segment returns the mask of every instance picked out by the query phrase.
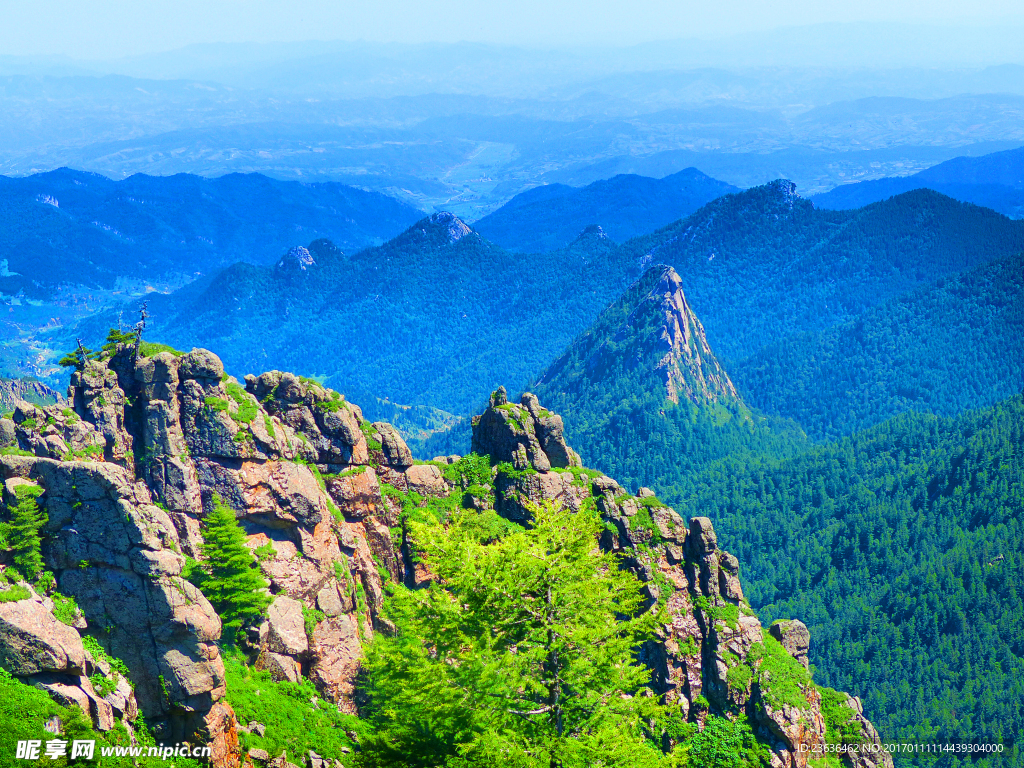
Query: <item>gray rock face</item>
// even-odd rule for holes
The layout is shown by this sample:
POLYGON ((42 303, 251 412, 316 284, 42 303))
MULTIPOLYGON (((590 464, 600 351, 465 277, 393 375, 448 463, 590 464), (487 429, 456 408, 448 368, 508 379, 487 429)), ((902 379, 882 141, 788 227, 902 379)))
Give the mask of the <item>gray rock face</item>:
MULTIPOLYGON (((48 516, 49 544, 45 553, 50 567, 56 572, 60 591, 75 596, 89 624, 107 629, 113 654, 130 667, 141 707, 155 720, 170 716, 172 708, 188 711, 203 711, 224 693, 224 672, 215 641, 220 636, 221 622, 203 594, 179 576, 183 562, 173 523, 165 511, 153 505, 145 485, 135 482, 126 469, 107 462, 65 462, 9 456, 0 458, 0 469, 6 482, 28 477, 46 489, 41 498, 48 516), (165 698, 156 676, 163 675, 170 699, 165 698)), ((191 732, 195 725, 186 713, 172 727, 182 734, 191 732)), ((51 619, 54 632, 75 632, 51 619)))
POLYGON ((374 422, 372 426, 378 433, 386 463, 392 467, 403 469, 413 465, 413 455, 396 429, 386 422, 374 422))

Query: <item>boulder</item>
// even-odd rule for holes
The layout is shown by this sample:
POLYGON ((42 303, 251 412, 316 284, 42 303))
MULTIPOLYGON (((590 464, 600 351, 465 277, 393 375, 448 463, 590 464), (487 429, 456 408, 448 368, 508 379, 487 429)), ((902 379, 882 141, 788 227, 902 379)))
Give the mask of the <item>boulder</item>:
POLYGON ((413 457, 404 440, 395 428, 386 422, 374 422, 372 425, 379 435, 386 463, 390 466, 398 468, 405 468, 413 465, 413 457))
POLYGON ((184 355, 179 359, 178 372, 181 379, 194 379, 209 382, 219 382, 224 374, 224 366, 219 357, 210 351, 196 348, 189 353, 184 355))
POLYGON ((0 419, 0 447, 6 447, 14 445, 17 440, 15 429, 15 424, 13 420, 5 417, 0 419))
POLYGON ((440 468, 432 464, 413 465, 405 471, 405 475, 409 489, 423 495, 440 495, 446 492, 447 488, 440 468))
POLYGON ((301 602, 280 594, 267 610, 267 631, 263 646, 270 652, 293 656, 305 655, 309 648, 305 628, 301 602))
POLYGON ((332 580, 322 588, 317 594, 317 606, 326 616, 331 617, 341 615, 344 611, 343 606, 336 583, 332 580))
POLYGON ((275 681, 286 681, 294 683, 299 683, 301 679, 301 670, 299 664, 293 657, 267 651, 260 654, 255 665, 255 669, 267 671, 275 681))
POLYGON ((0 603, 0 666, 16 676, 28 676, 43 672, 62 672, 85 673, 85 651, 80 636, 76 630, 60 622, 42 604, 31 599, 25 599, 14 602, 0 603))

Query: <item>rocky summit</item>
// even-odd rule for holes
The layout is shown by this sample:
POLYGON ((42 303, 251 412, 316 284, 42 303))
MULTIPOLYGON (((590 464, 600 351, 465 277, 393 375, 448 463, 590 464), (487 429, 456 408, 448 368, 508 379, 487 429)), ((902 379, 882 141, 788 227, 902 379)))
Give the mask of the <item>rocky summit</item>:
MULTIPOLYGON (((433 578, 415 556, 408 515, 433 500, 452 499, 464 509, 492 510, 528 527, 534 503, 553 499, 569 510, 596 509, 604 525, 599 544, 643 583, 647 611, 659 611, 657 632, 637 653, 651 671, 651 689, 701 728, 708 715, 746 716, 777 768, 804 768, 815 751, 836 740, 835 721, 867 745, 879 744, 857 698, 815 686, 806 664, 810 633, 796 620, 763 628, 743 594, 737 559, 719 548, 713 526, 706 516, 685 520, 644 487, 632 493, 601 472, 586 469, 565 440, 562 421, 527 392, 514 404, 500 388, 473 423, 473 452, 490 458, 489 482, 468 484, 456 470, 460 456, 416 462, 398 431, 384 422, 368 423, 357 406, 312 380, 274 370, 239 381, 226 374, 218 356, 200 349, 143 356, 139 344, 123 343, 73 372, 66 402, 41 408, 22 401, 0 430, 9 444, 0 457, 6 518, 30 488, 43 512, 42 553, 54 583, 27 584, 3 561, 8 598, 0 603, 0 667, 63 704, 78 704, 100 732, 134 724, 140 712, 159 740, 208 742, 217 768, 290 763, 259 748, 242 749, 238 733, 271 731, 275 723, 238 725, 225 675, 222 616, 188 577, 189 568, 202 559, 205 522, 223 504, 234 511, 270 593, 261 620, 242 627, 236 641, 254 667, 281 681, 312 682, 319 696, 344 713, 361 714, 361 658, 375 634, 395 631, 382 610, 388 580, 417 590, 433 578), (75 599, 75 615, 62 613, 51 594, 75 599), (123 661, 121 675, 109 659, 123 661)), ((862 768, 893 764, 886 755, 867 751, 842 755, 843 765, 862 768)), ((307 765, 337 766, 343 756, 308 753, 307 765)))

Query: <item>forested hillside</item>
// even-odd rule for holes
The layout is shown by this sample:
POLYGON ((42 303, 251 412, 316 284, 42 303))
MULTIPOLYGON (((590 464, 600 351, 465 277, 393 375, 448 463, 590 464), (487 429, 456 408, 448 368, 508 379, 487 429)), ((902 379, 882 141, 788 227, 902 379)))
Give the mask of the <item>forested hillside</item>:
POLYGON ((953 416, 971 408, 989 405, 1024 390, 1024 255, 1018 254, 939 281, 884 303, 839 326, 778 341, 728 369, 747 402, 764 412, 795 419, 811 437, 840 437, 909 410, 953 416))
MULTIPOLYGON (((856 211, 817 211, 784 181, 716 199, 691 216, 657 232, 617 246, 593 230, 578 237, 566 249, 524 256, 496 247, 450 214, 435 214, 382 246, 344 255, 323 243, 311 246, 314 263, 305 268, 234 266, 209 281, 191 285, 166 298, 152 297, 150 309, 160 334, 179 347, 212 346, 236 374, 272 368, 297 370, 325 378, 340 391, 368 391, 402 405, 429 405, 459 416, 477 408, 479 394, 502 384, 517 392, 567 348, 570 342, 653 261, 676 266, 690 306, 705 325, 710 348, 730 364, 790 336, 845 322, 870 307, 942 277, 1024 250, 1024 223, 929 192, 916 192, 856 211)), ((96 340, 117 320, 108 315, 74 335, 96 340)))
POLYGON ((689 312, 681 319, 664 297, 666 274, 674 278, 670 287, 678 303, 686 304, 674 269, 660 265, 652 267, 600 316, 530 388, 556 412, 564 413, 566 434, 586 461, 633 487, 647 485, 665 489, 688 484, 697 471, 728 455, 765 452, 781 455, 794 453, 806 440, 794 424, 753 415, 733 388, 707 343, 700 322, 689 312), (693 385, 688 393, 671 398, 669 369, 682 366, 693 385), (677 346, 664 341, 681 337, 686 342, 677 346), (688 333, 679 326, 691 326, 688 333))
MULTIPOLYGON (((726 459, 702 474, 693 486, 665 490, 682 514, 707 514, 744 567, 750 599, 764 622, 783 616, 802 619, 812 631, 811 658, 828 685, 864 691, 865 710, 888 741, 1005 743, 1012 756, 974 765, 1016 765, 1021 758, 1020 734, 1024 732, 1024 531, 1020 517, 1024 502, 1024 398, 1015 397, 996 406, 952 420, 921 414, 906 414, 845 439, 783 461, 745 456, 726 459)), ((951 758, 919 757, 914 765, 957 765, 951 758)))
POLYGON ((578 188, 560 184, 541 186, 517 195, 500 208, 477 221, 473 227, 486 238, 510 250, 527 253, 551 250, 564 247, 589 225, 598 225, 616 243, 650 232, 688 215, 719 196, 740 191, 736 187, 712 178, 692 167, 660 179, 628 174, 622 174, 578 188))
POLYGON ((1015 218, 1024 217, 1024 147, 976 157, 963 157, 955 158, 909 176, 879 179, 840 186, 828 192, 810 198, 817 207, 832 209, 847 209, 860 207, 913 189, 928 188, 962 201, 988 207, 1015 218))
MULTIPOLYGON (((163 339, 182 348, 208 343, 238 375, 274 368, 300 370, 306 375, 323 377, 340 392, 367 391, 398 404, 428 404, 452 413, 467 413, 479 404, 480 395, 502 384, 523 387, 531 375, 553 359, 580 330, 635 277, 635 266, 619 258, 611 243, 599 238, 584 237, 565 250, 523 258, 489 243, 451 214, 434 214, 385 245, 348 256, 327 240, 293 251, 272 268, 238 263, 203 286, 190 286, 176 294, 150 301, 153 322, 163 339)), ((87 338, 96 338, 104 327, 98 321, 87 338)))

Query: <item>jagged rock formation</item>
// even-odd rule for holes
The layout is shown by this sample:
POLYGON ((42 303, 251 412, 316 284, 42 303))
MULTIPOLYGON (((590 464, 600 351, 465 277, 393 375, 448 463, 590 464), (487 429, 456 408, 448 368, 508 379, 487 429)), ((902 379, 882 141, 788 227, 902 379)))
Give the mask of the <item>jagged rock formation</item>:
MULTIPOLYGON (((224 696, 224 671, 216 643, 222 623, 205 597, 181 576, 186 557, 200 557, 201 521, 218 497, 235 509, 254 549, 269 544, 273 553, 259 562, 275 597, 264 626, 254 630, 260 665, 281 679, 309 678, 345 711, 355 712, 354 691, 363 644, 379 625, 383 591, 377 561, 383 562, 394 579, 405 580, 407 560, 392 542, 391 527, 398 525, 398 508, 383 496, 379 479, 424 493, 448 493, 436 467, 413 466, 407 446, 389 425, 369 425, 358 408, 313 382, 273 370, 240 383, 225 375, 219 358, 204 350, 137 359, 134 348, 122 345, 114 356, 73 373, 66 406, 38 408, 22 401, 2 427, 24 455, 0 456, 4 481, 37 483, 44 490, 38 501, 49 516, 43 553, 62 593, 75 597, 83 610, 86 633, 101 636, 111 655, 123 660, 131 672, 140 708, 162 739, 212 739, 222 754, 220 765, 238 765, 237 742, 224 696), (321 610, 324 617, 307 637, 302 608, 321 610)), ((64 670, 76 674, 82 669, 79 659, 64 670)))
MULTIPOLYGON (((473 449, 509 464, 497 466, 494 484, 496 511, 517 522, 529 522, 528 503, 552 498, 577 511, 592 500, 606 525, 600 546, 623 556, 622 563, 644 583, 650 607, 661 606, 665 620, 641 652, 641 660, 650 666, 654 690, 676 704, 695 722, 702 723, 708 712, 746 713, 761 739, 771 748, 774 768, 803 768, 827 742, 826 726, 821 694, 806 673, 809 634, 802 622, 783 622, 766 633, 743 595, 737 558, 720 549, 710 519, 698 517, 686 522, 645 488, 633 497, 611 478, 587 470, 557 471, 558 465, 534 440, 527 415, 540 411, 535 395, 523 394, 521 406, 510 406, 503 388, 493 394, 488 409, 473 422, 473 449)), ((863 716, 859 700, 847 698, 847 717, 859 725, 864 742, 880 746, 877 732, 863 716)), ((886 753, 844 753, 844 765, 861 768, 893 764, 886 753)), ((555 453, 566 449, 561 439, 555 453)))
MULTIPOLYGON (((36 483, 47 518, 43 552, 61 593, 75 597, 83 613, 76 629, 58 623, 42 594, 0 605, 0 664, 62 701, 78 701, 102 729, 141 710, 162 739, 211 742, 216 767, 241 765, 237 722, 225 700, 225 671, 218 647, 222 623, 205 596, 182 576, 187 557, 201 557, 202 521, 219 499, 234 509, 274 596, 261 625, 245 628, 241 638, 255 665, 280 680, 308 679, 343 712, 358 714, 360 658, 374 632, 392 629, 381 612, 386 578, 416 588, 433 578, 411 555, 405 524, 408 507, 457 493, 465 507, 493 508, 511 520, 529 524, 530 501, 555 498, 574 511, 592 504, 607 523, 601 546, 624 555, 622 562, 645 583, 650 605, 661 604, 668 619, 640 655, 652 669, 654 688, 700 723, 707 712, 747 713, 774 754, 776 766, 805 766, 809 749, 826 741, 818 690, 804 677, 797 691, 773 689, 777 651, 798 671, 807 647, 795 625, 780 628, 781 645, 764 632, 743 597, 736 559, 719 549, 709 520, 684 521, 643 488, 633 497, 610 478, 582 467, 579 457, 565 442, 562 421, 527 393, 515 405, 500 388, 473 424, 473 449, 492 458, 491 484, 468 487, 447 470, 454 458, 418 464, 390 424, 366 422, 357 406, 313 381, 273 370, 240 382, 225 374, 219 358, 207 351, 139 357, 133 346, 120 345, 115 353, 72 374, 67 406, 36 407, 22 402, 0 430, 19 450, 0 457, 8 506, 18 484, 36 483), (135 685, 134 699, 96 696, 84 674, 103 665, 81 648, 81 634, 99 638, 111 655, 124 661, 135 685)), ((847 705, 866 739, 878 739, 854 698, 847 705)))

